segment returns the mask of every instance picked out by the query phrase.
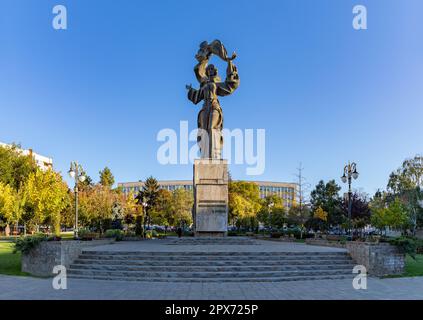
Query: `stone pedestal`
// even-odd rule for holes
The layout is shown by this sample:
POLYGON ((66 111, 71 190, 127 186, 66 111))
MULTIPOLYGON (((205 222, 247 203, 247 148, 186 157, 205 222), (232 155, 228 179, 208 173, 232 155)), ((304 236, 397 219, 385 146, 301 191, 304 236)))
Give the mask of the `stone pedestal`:
POLYGON ((213 159, 198 159, 194 161, 194 173, 193 177, 194 191, 194 228, 196 237, 223 237, 227 235, 228 207, 228 169, 227 160, 213 159))

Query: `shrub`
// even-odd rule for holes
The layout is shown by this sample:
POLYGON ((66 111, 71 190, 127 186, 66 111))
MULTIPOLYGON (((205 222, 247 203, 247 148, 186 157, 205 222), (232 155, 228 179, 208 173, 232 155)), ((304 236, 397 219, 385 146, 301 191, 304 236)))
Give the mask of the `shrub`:
POLYGON ((341 243, 339 244, 346 244, 348 240, 348 237, 346 236, 340 236, 339 242, 341 243))
POLYGON ((60 241, 63 239, 59 236, 58 236, 52 235, 54 236, 49 236, 47 239, 47 241, 60 241))
POLYGON ((117 242, 123 240, 124 234, 122 230, 118 229, 108 229, 107 231, 106 229, 105 236, 107 238, 115 238, 117 242))
POLYGON ((20 252, 24 254, 29 253, 31 249, 32 249, 39 245, 42 241, 46 241, 47 240, 47 236, 43 234, 39 234, 32 236, 28 236, 17 238, 15 244, 14 252, 20 252))
MULTIPOLYGON (((301 239, 302 234, 301 231, 302 230, 296 230, 298 229, 294 230, 293 231, 292 233, 293 235, 296 239, 301 239)), ((303 235, 304 237, 304 234, 303 235)))
POLYGON ((415 256, 417 252, 419 240, 414 238, 407 237, 401 236, 402 237, 395 238, 390 240, 389 242, 393 245, 395 245, 401 249, 404 253, 410 255, 415 261, 415 256))
POLYGON ((280 238, 282 235, 282 233, 280 232, 272 232, 271 234, 271 238, 280 238))
POLYGON ((79 238, 83 238, 91 232, 89 229, 82 228, 78 230, 78 236, 79 238))
POLYGON ((419 254, 423 254, 423 239, 419 239, 418 241, 417 239, 417 246, 416 253, 419 254))
POLYGON ((136 233, 132 231, 127 231, 124 233, 124 237, 136 237, 136 233))
POLYGON ((158 238, 159 236, 158 232, 155 230, 147 230, 146 233, 146 238, 149 239, 154 238, 158 238))
POLYGON ((98 237, 97 233, 93 232, 92 232, 88 229, 83 228, 78 230, 78 235, 79 239, 84 240, 82 241, 87 241, 92 240, 98 237))
POLYGON ((194 232, 190 231, 188 231, 184 230, 182 234, 182 236, 187 237, 192 237, 194 236, 194 232))

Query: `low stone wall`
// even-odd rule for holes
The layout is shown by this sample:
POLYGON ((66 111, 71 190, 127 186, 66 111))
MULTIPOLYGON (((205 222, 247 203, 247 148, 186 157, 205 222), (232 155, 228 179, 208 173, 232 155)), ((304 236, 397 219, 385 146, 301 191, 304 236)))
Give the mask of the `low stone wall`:
POLYGON ((347 242, 346 247, 349 253, 353 259, 358 265, 362 265, 366 267, 368 274, 376 276, 382 276, 402 274, 404 272, 405 262, 405 255, 398 247, 385 243, 375 243, 357 242, 353 241, 351 242, 347 242))
POLYGON ((356 264, 365 266, 368 274, 376 276, 398 275, 404 273, 405 261, 405 254, 396 246, 385 243, 374 243, 354 241, 348 241, 344 244, 338 242, 321 239, 306 239, 306 243, 310 245, 324 246, 342 248, 346 248, 348 252, 356 264))
POLYGON ((81 241, 70 240, 68 241, 44 241, 34 248, 28 253, 22 255, 22 271, 36 276, 45 277, 49 277, 54 276, 53 271, 54 266, 58 265, 62 265, 68 268, 71 263, 79 256, 84 248, 94 246, 108 244, 114 242, 113 238, 105 240, 81 241))
POLYGON ((342 248, 346 248, 346 244, 335 241, 330 241, 323 239, 319 239, 309 238, 305 240, 306 244, 320 246, 333 247, 342 248))

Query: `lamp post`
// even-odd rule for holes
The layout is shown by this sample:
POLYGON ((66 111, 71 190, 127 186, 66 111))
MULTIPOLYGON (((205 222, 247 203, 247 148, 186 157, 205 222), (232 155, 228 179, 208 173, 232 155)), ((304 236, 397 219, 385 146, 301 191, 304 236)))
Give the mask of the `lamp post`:
POLYGON ((271 215, 272 209, 274 205, 273 201, 271 201, 268 205, 268 215, 269 221, 270 231, 272 234, 272 224, 271 215))
POLYGON ((348 231, 351 236, 351 222, 352 202, 352 192, 351 185, 352 179, 357 179, 359 175, 358 171, 357 173, 356 163, 352 163, 348 162, 348 164, 344 166, 344 171, 343 175, 341 179, 343 183, 348 183, 348 231))
POLYGON ((148 204, 145 200, 142 202, 143 210, 143 217, 144 215, 143 224, 143 237, 146 238, 146 232, 145 228, 146 222, 146 209, 148 205, 148 204))
POLYGON ((78 183, 80 182, 84 182, 86 178, 83 172, 82 166, 77 163, 79 162, 73 161, 75 162, 71 162, 70 166, 69 175, 73 180, 74 178, 74 183, 75 205, 75 221, 74 234, 74 238, 77 239, 78 237, 78 183))

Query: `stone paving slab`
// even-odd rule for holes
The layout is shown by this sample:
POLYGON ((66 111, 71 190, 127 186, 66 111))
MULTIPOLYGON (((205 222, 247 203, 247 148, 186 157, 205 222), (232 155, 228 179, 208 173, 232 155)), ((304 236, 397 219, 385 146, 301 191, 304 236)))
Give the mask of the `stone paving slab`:
POLYGON ((325 300, 336 299, 340 300, 383 299, 416 299, 423 300, 423 277, 383 279, 368 278, 368 290, 357 290, 353 289, 351 280, 346 279, 340 280, 322 280, 275 283, 187 283, 137 282, 90 280, 68 279, 68 290, 53 290, 52 285, 52 279, 44 279, 28 277, 4 276, 0 274, 0 299, 25 300, 39 299, 44 300, 81 300, 92 299, 97 300, 110 299, 115 300, 119 299, 132 300, 189 300, 193 299, 204 300, 267 300, 271 299, 282 300, 320 299, 325 300))
POLYGON ((266 240, 254 240, 258 245, 224 245, 220 244, 216 245, 174 245, 175 238, 170 237, 167 239, 160 239, 140 241, 124 241, 111 244, 92 247, 83 250, 86 251, 130 251, 135 252, 135 251, 174 252, 346 252, 347 249, 309 245, 301 243, 291 242, 270 241, 266 240))

